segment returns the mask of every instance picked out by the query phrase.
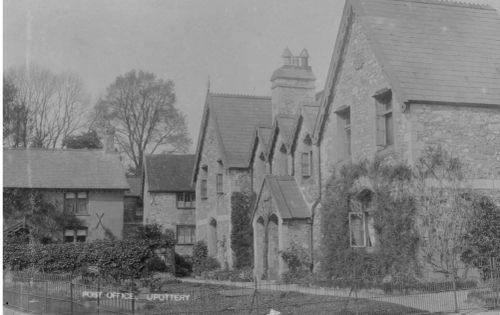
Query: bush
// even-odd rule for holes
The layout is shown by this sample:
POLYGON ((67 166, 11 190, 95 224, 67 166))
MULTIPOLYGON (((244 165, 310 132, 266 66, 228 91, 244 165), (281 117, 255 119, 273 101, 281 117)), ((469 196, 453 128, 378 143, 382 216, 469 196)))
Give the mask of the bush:
POLYGON ((253 270, 250 268, 245 268, 238 270, 237 269, 233 270, 225 269, 219 270, 205 271, 201 273, 201 276, 206 279, 213 280, 223 281, 244 282, 253 282, 253 270))
POLYGON ((175 272, 177 277, 184 277, 188 276, 193 272, 192 259, 191 257, 187 256, 183 256, 176 253, 175 254, 175 272))
POLYGON ((161 258, 157 256, 153 256, 153 257, 148 259, 146 263, 146 269, 150 272, 167 272, 170 270, 169 269, 165 263, 161 258))
POLYGON ((192 263, 194 275, 201 275, 202 272, 215 270, 220 268, 219 262, 214 258, 208 256, 208 249, 206 244, 202 241, 198 241, 193 248, 193 263, 192 263))
POLYGON ((293 242, 287 250, 280 252, 281 256, 288 267, 287 271, 283 273, 282 277, 282 281, 286 283, 303 284, 310 282, 312 277, 311 266, 311 260, 309 254, 306 249, 299 246, 294 243, 293 242))
POLYGON ((150 273, 146 265, 149 259, 155 256, 153 252, 144 241, 129 241, 96 241, 88 243, 73 243, 42 245, 42 244, 19 245, 13 244, 4 244, 4 256, 3 261, 4 265, 16 270, 26 269, 30 267, 35 267, 40 271, 54 273, 81 273, 84 268, 88 266, 97 266, 101 277, 117 280, 121 279, 140 278, 150 273))

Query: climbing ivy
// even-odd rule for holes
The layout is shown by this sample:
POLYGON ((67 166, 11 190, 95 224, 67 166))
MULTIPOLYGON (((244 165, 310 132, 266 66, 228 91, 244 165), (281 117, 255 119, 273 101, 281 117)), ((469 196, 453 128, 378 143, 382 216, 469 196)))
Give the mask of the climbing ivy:
POLYGON ((321 244, 320 271, 324 277, 329 279, 344 277, 365 277, 388 274, 396 275, 401 274, 418 274, 419 270, 416 257, 419 238, 415 226, 416 201, 411 191, 412 170, 408 166, 380 160, 376 160, 372 162, 364 161, 354 164, 346 165, 332 175, 327 184, 323 201, 321 231, 323 236, 321 244), (374 228, 377 234, 375 248, 371 253, 363 248, 354 248, 350 247, 349 213, 353 199, 361 197, 357 193, 356 186, 362 181, 369 183, 373 203, 374 221, 374 228))
POLYGON ((232 228, 231 235, 231 245, 234 255, 233 268, 240 269, 246 267, 251 267, 253 263, 253 232, 251 218, 251 210, 255 196, 253 193, 233 192, 231 199, 231 204, 232 208, 231 217, 232 228))

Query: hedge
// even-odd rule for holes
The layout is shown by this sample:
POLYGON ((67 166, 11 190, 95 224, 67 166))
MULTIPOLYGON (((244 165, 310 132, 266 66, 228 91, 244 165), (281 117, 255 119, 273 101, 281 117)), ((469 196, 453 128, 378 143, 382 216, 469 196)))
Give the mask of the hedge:
POLYGON ((46 245, 36 244, 24 245, 5 243, 3 248, 4 252, 3 262, 4 268, 7 266, 15 270, 20 270, 32 267, 36 267, 39 271, 53 273, 78 273, 90 266, 97 266, 99 270, 100 275, 104 277, 110 277, 116 280, 123 279, 140 278, 148 275, 154 270, 149 270, 147 267, 155 255, 146 242, 141 240, 125 240, 123 241, 97 241, 86 243, 76 243, 54 244, 46 245))

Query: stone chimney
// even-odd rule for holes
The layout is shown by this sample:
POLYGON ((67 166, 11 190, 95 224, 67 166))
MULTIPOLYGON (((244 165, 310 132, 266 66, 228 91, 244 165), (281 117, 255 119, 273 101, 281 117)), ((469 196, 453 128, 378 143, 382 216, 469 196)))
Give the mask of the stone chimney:
POLYGON ((116 152, 114 144, 115 131, 114 127, 110 126, 107 126, 105 130, 103 140, 103 145, 104 153, 114 153, 116 152))
POLYGON ((299 56, 294 56, 287 47, 282 54, 283 60, 283 64, 279 69, 275 70, 271 78, 273 120, 279 114, 295 114, 301 105, 305 103, 313 103, 315 100, 315 76, 309 64, 309 54, 304 48, 299 56))

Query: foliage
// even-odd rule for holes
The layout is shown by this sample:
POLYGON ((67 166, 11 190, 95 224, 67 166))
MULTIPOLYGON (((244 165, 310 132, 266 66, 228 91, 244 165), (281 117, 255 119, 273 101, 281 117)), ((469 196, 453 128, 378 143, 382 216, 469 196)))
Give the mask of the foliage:
POLYGON ((201 273, 201 277, 205 279, 222 281, 243 282, 249 282, 253 281, 253 268, 248 267, 241 269, 232 269, 234 270, 226 269, 222 269, 209 271, 205 271, 201 273))
POLYGON ((183 256, 176 253, 175 254, 175 273, 177 277, 185 277, 190 275, 193 271, 192 261, 192 257, 188 256, 183 256))
POLYGON ((500 257, 500 210, 491 199, 484 196, 476 196, 473 201, 473 207, 476 211, 468 227, 468 232, 464 237, 467 250, 463 252, 461 257, 463 261, 480 269, 484 274, 489 272, 489 260, 493 257, 495 258, 500 257))
POLYGON ((468 245, 464 238, 471 220, 475 215, 473 200, 471 190, 466 184, 465 179, 467 168, 461 161, 440 147, 428 147, 415 166, 415 193, 418 199, 419 211, 418 226, 422 236, 422 243, 420 247, 421 254, 434 271, 449 276, 457 277, 464 266, 460 259, 463 252, 467 250, 468 245))
POLYGON ((146 263, 146 269, 150 272, 168 272, 169 270, 168 266, 166 264, 161 258, 157 256, 153 256, 153 257, 147 260, 146 263))
POLYGON ((164 231, 161 225, 157 224, 147 224, 138 226, 127 235, 127 239, 144 241, 148 246, 152 250, 156 249, 165 248, 174 248, 176 241, 174 232, 168 229, 164 231))
POLYGON ((311 272, 311 257, 306 249, 294 243, 293 242, 287 250, 280 252, 282 258, 287 265, 288 269, 282 276, 282 280, 286 283, 300 283, 309 281, 312 275, 311 272))
POLYGON ((46 147, 54 148, 60 145, 63 139, 83 126, 84 115, 89 99, 88 94, 85 90, 81 78, 71 73, 54 73, 31 63, 32 65, 9 69, 7 72, 6 77, 11 84, 15 86, 15 100, 5 109, 8 115, 4 116, 4 124, 10 125, 9 132, 12 136, 12 141, 7 145, 17 147, 46 147))
POLYGON ((75 228, 83 226, 83 222, 72 213, 66 213, 61 210, 63 206, 46 201, 43 197, 41 192, 37 190, 27 189, 17 189, 4 189, 3 193, 4 207, 4 224, 8 224, 16 222, 20 220, 26 220, 27 224, 31 226, 30 233, 34 241, 44 243, 60 241, 62 237, 62 231, 67 228, 75 228))
POLYGON ((251 266, 253 261, 253 232, 251 220, 251 211, 255 195, 254 193, 233 192, 231 199, 231 222, 232 226, 231 237, 231 247, 234 254, 234 268, 239 269, 251 266))
POLYGON ((321 229, 322 235, 320 266, 321 273, 328 279, 348 276, 353 277, 368 277, 381 274, 417 274, 418 270, 416 255, 419 238, 414 226, 416 202, 411 193, 410 181, 412 177, 412 172, 408 167, 402 164, 394 164, 387 161, 376 160, 372 162, 364 161, 359 163, 344 166, 334 174, 327 184, 323 201, 321 229), (377 234, 375 247, 371 251, 361 248, 350 248, 349 213, 356 206, 369 204, 370 209, 374 214, 374 227, 377 234))
POLYGON ((96 131, 95 130, 91 130, 87 132, 83 132, 78 135, 71 135, 67 136, 63 139, 62 146, 67 148, 76 149, 101 149, 103 146, 100 140, 96 131))
POLYGON ((176 99, 174 89, 174 83, 170 80, 165 80, 158 78, 152 73, 132 70, 121 76, 118 76, 108 88, 105 96, 97 102, 95 109, 93 127, 104 129, 111 127, 116 131, 116 139, 120 148, 128 157, 137 171, 142 170, 143 157, 146 153, 152 154, 161 149, 168 152, 186 152, 191 144, 187 129, 185 115, 178 110, 175 106, 176 99))
POLYGON ((55 273, 75 273, 88 266, 97 266, 99 269, 99 276, 103 278, 110 278, 115 280, 144 277, 152 271, 147 269, 147 264, 154 255, 153 252, 144 241, 134 240, 126 240, 124 241, 97 241, 86 243, 69 243, 44 245, 40 244, 33 244, 21 246, 16 244, 4 243, 4 266, 8 266, 13 269, 20 270, 32 267, 44 272, 55 273))
POLYGON ((220 268, 220 265, 216 259, 208 256, 208 250, 207 246, 204 241, 198 241, 193 248, 193 271, 195 275, 199 275, 205 271, 211 271, 220 268))

